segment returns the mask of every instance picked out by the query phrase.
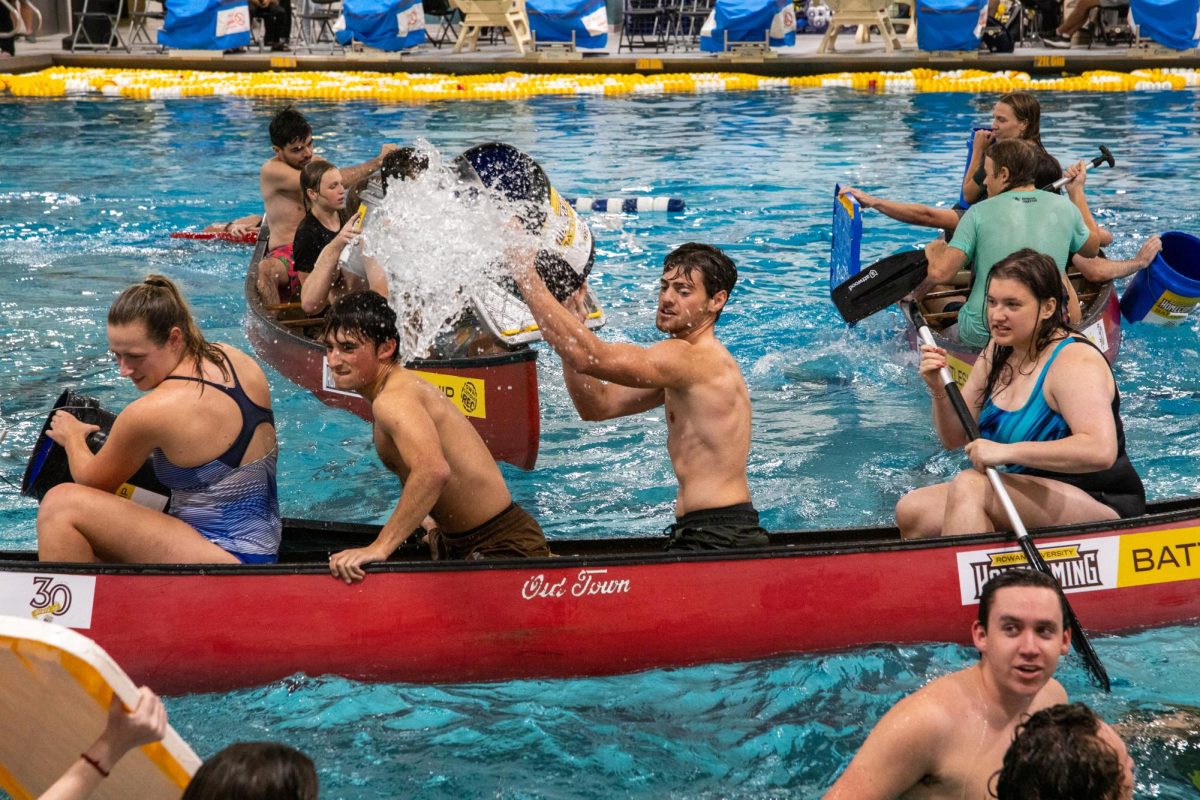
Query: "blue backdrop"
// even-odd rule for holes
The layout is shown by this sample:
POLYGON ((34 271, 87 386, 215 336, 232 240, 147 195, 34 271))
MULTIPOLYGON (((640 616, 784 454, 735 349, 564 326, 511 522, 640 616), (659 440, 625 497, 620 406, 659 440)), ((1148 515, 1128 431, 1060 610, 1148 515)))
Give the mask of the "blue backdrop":
POLYGON ((571 42, 573 32, 576 48, 604 48, 607 43, 608 18, 605 0, 528 0, 526 5, 530 28, 538 42, 571 42))
POLYGON ((751 42, 763 42, 766 38, 771 46, 789 46, 795 44, 795 13, 791 0, 718 0, 712 13, 702 28, 700 39, 701 50, 707 52, 720 52, 726 49, 726 43, 751 42))
POLYGON ((247 46, 251 43, 249 10, 246 0, 171 0, 166 6, 166 13, 163 26, 156 35, 159 45, 176 49, 210 49, 221 50, 247 46))
POLYGON ((1200 36, 1200 0, 1131 0, 1131 10, 1134 22, 1138 27, 1140 36, 1149 38, 1157 43, 1173 49, 1182 50, 1197 47, 1200 36))
POLYGON ((345 0, 343 7, 343 16, 336 34, 338 42, 344 46, 356 41, 373 48, 388 51, 396 51, 418 46, 426 41, 424 10, 420 0, 345 0))
POLYGON ((982 30, 986 22, 987 0, 918 0, 916 7, 918 49, 928 51, 955 50, 974 51, 979 47, 982 30))

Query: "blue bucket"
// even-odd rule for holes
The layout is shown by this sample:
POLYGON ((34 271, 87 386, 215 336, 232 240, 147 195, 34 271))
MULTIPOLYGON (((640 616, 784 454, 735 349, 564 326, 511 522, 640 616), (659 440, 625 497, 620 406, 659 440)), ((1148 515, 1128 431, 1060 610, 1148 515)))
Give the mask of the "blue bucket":
POLYGON ((1161 235, 1162 250, 1146 269, 1139 271, 1126 289, 1120 301, 1121 314, 1131 323, 1142 322, 1167 327, 1178 325, 1200 301, 1200 239, 1190 234, 1178 231, 1170 231, 1161 235))

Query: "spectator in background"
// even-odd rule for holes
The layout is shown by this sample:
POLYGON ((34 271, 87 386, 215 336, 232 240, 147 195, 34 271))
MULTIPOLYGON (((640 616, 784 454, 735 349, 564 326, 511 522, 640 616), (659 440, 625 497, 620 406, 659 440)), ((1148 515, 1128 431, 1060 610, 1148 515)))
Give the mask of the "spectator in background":
POLYGON ((289 43, 292 21, 291 0, 249 0, 249 10, 252 18, 260 18, 264 20, 264 45, 277 52, 291 52, 289 43))

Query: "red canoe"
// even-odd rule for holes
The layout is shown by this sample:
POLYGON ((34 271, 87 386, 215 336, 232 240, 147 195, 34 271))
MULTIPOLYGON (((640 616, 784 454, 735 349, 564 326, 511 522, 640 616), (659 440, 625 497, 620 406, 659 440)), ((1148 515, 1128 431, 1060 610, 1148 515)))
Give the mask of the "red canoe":
MULTIPOLYGON (((497 461, 505 461, 523 469, 532 469, 537 459, 540 436, 540 415, 535 351, 526 345, 509 347, 493 339, 484 352, 459 354, 449 357, 416 360, 405 365, 442 390, 473 424, 497 461)), ((256 267, 266 249, 265 233, 252 256, 245 284, 247 335, 257 355, 289 380, 306 389, 327 405, 346 409, 369 421, 371 407, 358 395, 334 389, 325 369, 324 348, 310 336, 320 329, 321 318, 308 318, 295 302, 285 308, 268 310, 260 300, 255 284, 256 267)))
MULTIPOLYGON (((171 693, 213 691, 262 684, 299 672, 312 676, 330 674, 366 681, 459 682, 600 675, 850 648, 876 643, 967 642, 981 584, 994 572, 1024 564, 1009 534, 992 534, 904 542, 891 527, 773 534, 770 548, 692 554, 665 554, 662 537, 551 541, 556 558, 446 563, 404 549, 387 562, 369 567, 365 582, 348 587, 327 574, 329 552, 367 543, 378 529, 360 525, 288 521, 278 566, 160 566, 39 564, 32 553, 10 553, 0 560, 0 613, 76 627, 99 644, 137 681, 171 693)), ((1152 504, 1143 518, 1034 532, 1039 548, 1066 588, 1083 626, 1093 635, 1200 619, 1200 497, 1152 504)))

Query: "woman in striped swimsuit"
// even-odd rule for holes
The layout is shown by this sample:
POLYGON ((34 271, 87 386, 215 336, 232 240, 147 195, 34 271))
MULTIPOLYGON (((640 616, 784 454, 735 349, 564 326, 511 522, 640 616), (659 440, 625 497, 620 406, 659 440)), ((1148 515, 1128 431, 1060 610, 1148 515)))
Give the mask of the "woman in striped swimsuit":
POLYGON ((946 448, 964 447, 973 465, 949 482, 915 490, 902 497, 896 508, 897 522, 904 537, 925 537, 1007 529, 1007 519, 985 476, 986 466, 1005 467, 1004 483, 1022 519, 1029 528, 1132 517, 1145 512, 1144 488, 1126 453, 1123 428, 1119 414, 1120 396, 1107 361, 1095 346, 1069 329, 1062 318, 1063 286, 1052 258, 1025 248, 1000 261, 991 271, 986 296, 987 320, 991 336, 963 389, 964 399, 979 423, 982 438, 969 443, 939 381, 938 370, 947 364, 944 349, 923 345, 919 369, 932 394, 935 427, 946 448))
POLYGON ((85 438, 96 429, 60 409, 52 419, 48 435, 65 449, 74 482, 54 487, 44 498, 37 519, 40 559, 75 562, 105 561, 155 563, 269 563, 275 561, 281 535, 276 485, 276 439, 267 378, 252 358, 231 346, 206 342, 176 286, 166 277, 154 275, 122 292, 108 312, 108 343, 120 370, 144 394, 119 413, 103 447, 93 455, 85 438), (149 458, 158 477, 173 493, 166 513, 147 508, 113 494, 149 458))

